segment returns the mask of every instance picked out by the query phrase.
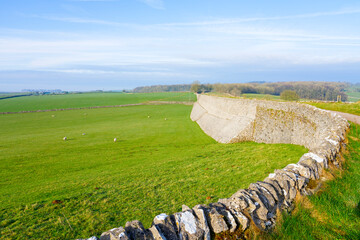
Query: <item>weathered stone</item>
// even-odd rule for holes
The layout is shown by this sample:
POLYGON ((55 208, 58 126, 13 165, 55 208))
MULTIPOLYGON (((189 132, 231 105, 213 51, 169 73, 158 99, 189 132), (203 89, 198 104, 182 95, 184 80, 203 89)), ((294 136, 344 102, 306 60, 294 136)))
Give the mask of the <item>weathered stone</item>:
POLYGON ((207 220, 207 221, 209 224, 211 230, 216 234, 229 230, 229 228, 225 220, 225 216, 219 213, 215 207, 211 207, 209 206, 204 209, 206 214, 207 220))
POLYGON ((251 213, 252 219, 257 218, 264 221, 268 220, 268 216, 270 205, 269 207, 269 203, 265 196, 258 192, 254 190, 248 190, 251 195, 251 197, 254 201, 255 199, 255 204, 257 205, 257 209, 251 213))
POLYGON ((309 179, 315 179, 315 177, 314 173, 309 167, 297 164, 288 164, 284 169, 284 170, 293 172, 299 175, 309 179))
POLYGON ((186 211, 190 210, 191 212, 191 208, 190 208, 186 205, 182 205, 182 211, 186 211))
POLYGON ((125 230, 130 239, 143 240, 152 240, 153 238, 150 232, 144 229, 143 225, 140 221, 134 220, 136 221, 127 222, 125 226, 125 230))
POLYGON ((92 237, 85 239, 75 239, 78 240, 99 240, 99 238, 95 236, 92 236, 92 237))
POLYGON ((188 210, 186 211, 174 214, 177 230, 178 236, 180 240, 192 240, 203 239, 204 237, 205 232, 204 230, 200 228, 200 225, 196 217, 193 215, 192 210, 188 210))
MULTIPOLYGON (((327 169, 328 167, 328 161, 325 157, 321 156, 318 155, 312 152, 311 152, 304 154, 302 158, 304 157, 305 158, 310 158, 314 160, 319 164, 317 165, 320 165, 322 169, 327 169)), ((301 159, 300 160, 301 162, 301 159)))
POLYGON ((165 237, 156 225, 153 225, 152 227, 147 230, 149 230, 151 234, 153 239, 156 240, 168 240, 165 237))
POLYGON ((193 209, 194 213, 197 218, 199 223, 199 227, 203 230, 204 230, 204 240, 211 240, 211 237, 209 225, 206 217, 205 210, 205 206, 203 205, 196 205, 193 209))
POLYGON ((230 230, 230 232, 234 232, 236 230, 237 226, 237 225, 236 221, 234 217, 231 213, 231 212, 227 210, 225 205, 219 202, 215 203, 211 203, 210 206, 216 208, 217 211, 222 215, 223 215, 226 222, 230 230))
POLYGON ((259 191, 267 200, 267 204, 266 206, 269 211, 273 211, 276 207, 277 203, 277 195, 275 194, 276 197, 273 196, 274 192, 273 193, 273 194, 266 188, 261 185, 257 183, 251 183, 249 187, 250 191, 251 190, 259 191))
POLYGON ((177 240, 178 238, 176 232, 176 225, 173 220, 172 217, 167 215, 163 213, 155 217, 153 221, 152 225, 156 225, 157 228, 166 239, 172 239, 177 240))
POLYGON ((266 182, 267 182, 273 185, 273 186, 278 185, 278 186, 283 197, 283 201, 281 205, 278 206, 282 208, 286 207, 285 208, 290 206, 292 202, 290 195, 291 195, 290 190, 291 187, 289 182, 287 180, 283 179, 275 179, 275 174, 271 174, 263 181, 266 182))
POLYGON ((231 197, 233 198, 225 199, 219 199, 218 203, 219 202, 226 206, 226 207, 231 213, 237 221, 237 224, 241 225, 242 229, 242 230, 246 230, 249 226, 249 220, 241 211, 245 209, 248 205, 244 199, 237 198, 231 197))
POLYGON ((129 236, 126 233, 125 229, 122 227, 118 227, 120 228, 115 228, 101 234, 100 239, 101 240, 130 240, 129 236))
POLYGON ((309 168, 313 171, 315 179, 313 180, 316 180, 320 178, 321 166, 318 165, 317 161, 309 157, 304 157, 304 156, 299 160, 298 164, 309 168))
POLYGON ((234 194, 233 194, 231 198, 239 198, 239 199, 244 201, 245 202, 247 206, 244 208, 242 209, 245 209, 250 213, 256 210, 257 209, 257 205, 251 198, 250 194, 246 191, 244 189, 240 189, 234 194))

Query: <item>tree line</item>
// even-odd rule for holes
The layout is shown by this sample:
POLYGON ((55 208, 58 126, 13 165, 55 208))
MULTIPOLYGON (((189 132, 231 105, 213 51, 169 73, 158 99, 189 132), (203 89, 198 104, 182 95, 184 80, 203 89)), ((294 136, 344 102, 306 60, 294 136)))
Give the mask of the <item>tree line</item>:
POLYGON ((241 83, 225 84, 221 83, 211 84, 202 84, 196 80, 193 84, 171 85, 161 85, 138 87, 132 91, 137 93, 144 92, 157 92, 180 91, 190 91, 198 93, 215 92, 229 94, 235 96, 240 96, 243 94, 251 93, 256 94, 267 94, 280 96, 285 90, 290 90, 296 93, 299 98, 319 100, 330 101, 337 101, 339 95, 342 101, 347 101, 347 96, 344 89, 350 85, 346 83, 334 82, 286 82, 264 83, 259 82, 249 83, 241 83))

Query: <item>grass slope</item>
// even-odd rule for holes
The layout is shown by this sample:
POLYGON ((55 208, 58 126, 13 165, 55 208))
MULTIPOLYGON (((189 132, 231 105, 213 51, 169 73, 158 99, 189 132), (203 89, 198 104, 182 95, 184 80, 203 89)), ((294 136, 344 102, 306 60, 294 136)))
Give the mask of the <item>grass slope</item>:
POLYGON ((343 172, 338 173, 335 180, 327 182, 325 186, 320 193, 310 197, 297 205, 295 210, 291 215, 287 214, 283 214, 283 219, 272 234, 263 236, 262 239, 350 239, 348 240, 360 239, 360 175, 359 171, 360 167, 360 126, 352 123, 349 138, 349 153, 345 155, 346 162, 343 172))
MULTIPOLYGON (((32 238, 71 239, 91 236, 120 225, 124 225, 126 221, 137 219, 142 221, 146 227, 150 226, 153 217, 161 212, 170 213, 179 211, 183 203, 191 207, 196 204, 213 202, 219 198, 228 197, 240 188, 245 188, 252 182, 263 179, 276 168, 281 168, 290 163, 297 162, 300 156, 308 150, 299 146, 278 144, 270 145, 249 142, 225 145, 217 143, 201 131, 197 124, 189 119, 192 106, 178 105, 160 105, 156 106, 139 106, 105 109, 93 109, 52 112, 0 115, 0 216, 0 235, 2 239, 27 239, 32 238), (52 204, 52 200, 60 200, 59 204, 52 204), (68 141, 62 141, 63 136, 68 136, 68 141), (119 141, 113 142, 115 136, 119 141)), ((43 107, 50 107, 44 103, 43 107)))
POLYGON ((150 101, 196 101, 196 97, 193 93, 183 92, 162 92, 158 93, 140 93, 136 94, 114 93, 87 93, 77 94, 55 95, 30 96, 7 99, 0 99, 0 112, 9 112, 28 111, 54 109, 73 108, 96 106, 118 105, 127 104, 140 103, 150 101))
POLYGON ((306 104, 312 105, 319 108, 324 109, 335 111, 343 112, 358 115, 360 115, 360 102, 354 103, 336 103, 316 102, 309 102, 306 104))

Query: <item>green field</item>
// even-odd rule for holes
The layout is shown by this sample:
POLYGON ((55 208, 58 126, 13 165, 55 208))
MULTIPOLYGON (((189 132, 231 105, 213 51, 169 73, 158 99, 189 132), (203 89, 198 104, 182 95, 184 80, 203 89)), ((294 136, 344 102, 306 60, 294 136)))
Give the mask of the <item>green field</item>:
POLYGON ((124 93, 87 93, 77 94, 55 95, 28 96, 9 99, 0 99, 0 112, 8 112, 29 111, 53 109, 74 108, 98 106, 106 106, 127 104, 142 103, 149 101, 196 101, 196 97, 194 94, 187 92, 162 92, 158 93, 140 93, 136 94, 124 93))
POLYGON ((336 103, 316 102, 307 102, 307 104, 309 104, 319 108, 324 109, 335 111, 343 112, 358 115, 360 115, 360 102, 354 103, 336 103))
POLYGON ((243 97, 248 98, 254 99, 267 100, 281 100, 280 96, 267 94, 242 94, 243 97))
MULTIPOLYGON (((232 144, 219 144, 203 133, 196 123, 192 122, 189 117, 192 106, 178 105, 148 105, 114 108, 88 109, 64 111, 0 115, 0 226, 0 235, 2 239, 22 239, 37 238, 66 239, 83 238, 99 234, 109 229, 123 225, 128 221, 136 219, 143 221, 145 227, 149 227, 154 216, 163 212, 172 213, 181 210, 181 205, 186 204, 192 207, 196 204, 213 202, 220 198, 228 197, 240 188, 246 188, 252 182, 263 179, 275 169, 297 161, 308 150, 299 146, 279 144, 259 144, 251 142, 232 144), (51 203, 55 200, 60 200, 55 204, 51 203), (65 135, 69 140, 63 141, 65 135), (116 136, 117 142, 112 141, 116 136)), ((86 97, 83 102, 99 105, 96 94, 90 95, 82 94, 78 96, 65 95, 48 97, 56 97, 57 103, 67 107, 81 106, 74 98, 86 97), (63 103, 69 97, 76 103, 63 103)), ((116 100, 116 104, 123 104, 153 97, 153 100, 179 98, 178 93, 168 94, 128 94, 123 102, 116 100)), ((24 110, 25 106, 13 104, 9 111, 24 110)), ((37 102, 36 108, 48 106, 55 109, 50 103, 37 102)), ((115 96, 111 102, 102 101, 106 105, 115 104, 115 96)), ((27 109, 34 109, 30 105, 26 105, 27 109)), ((14 97, 13 101, 22 100, 14 97)))

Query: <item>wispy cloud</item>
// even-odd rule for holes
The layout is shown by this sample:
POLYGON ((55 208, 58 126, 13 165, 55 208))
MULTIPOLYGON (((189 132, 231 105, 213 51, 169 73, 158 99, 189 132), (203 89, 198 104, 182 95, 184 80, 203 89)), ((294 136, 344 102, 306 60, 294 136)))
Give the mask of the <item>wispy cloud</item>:
POLYGON ((341 15, 356 14, 360 13, 360 9, 346 9, 344 10, 324 12, 320 12, 304 14, 294 15, 283 16, 261 17, 239 18, 231 18, 212 20, 208 21, 188 22, 170 23, 160 24, 158 25, 169 26, 191 26, 214 25, 219 25, 226 24, 243 23, 250 22, 267 21, 286 20, 295 19, 299 19, 312 18, 326 16, 332 16, 341 15))
POLYGON ((151 7, 156 9, 163 10, 165 9, 164 4, 162 0, 138 0, 140 1, 151 7))

